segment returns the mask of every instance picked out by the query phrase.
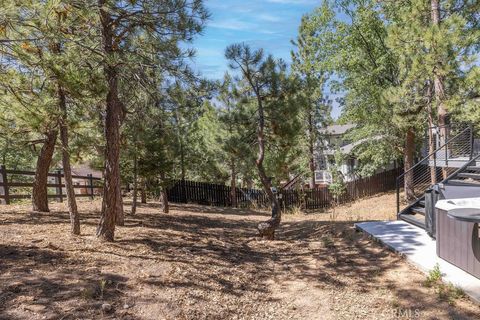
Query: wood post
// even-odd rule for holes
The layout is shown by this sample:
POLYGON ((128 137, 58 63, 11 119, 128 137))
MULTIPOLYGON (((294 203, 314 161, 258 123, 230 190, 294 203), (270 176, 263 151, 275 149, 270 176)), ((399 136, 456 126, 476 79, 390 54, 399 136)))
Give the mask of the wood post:
POLYGON ((62 187, 62 174, 61 170, 56 170, 55 180, 55 184, 57 185, 56 189, 57 201, 62 202, 63 202, 62 187))
POLYGON ((0 181, 2 184, 3 194, 6 206, 10 204, 9 191, 7 175, 6 167, 3 165, 1 165, 0 168, 1 173, 0 176, 0 181))
POLYGON ((181 193, 182 197, 182 203, 187 203, 187 193, 186 182, 183 178, 181 181, 181 185, 182 191, 181 193))
POLYGON ((142 186, 140 192, 141 190, 141 202, 142 204, 146 204, 147 203, 146 188, 146 184, 145 180, 142 180, 142 186))
POLYGON ((94 192, 93 179, 93 175, 91 174, 87 174, 88 180, 89 185, 88 188, 90 195, 90 197, 93 201, 94 197, 94 192))

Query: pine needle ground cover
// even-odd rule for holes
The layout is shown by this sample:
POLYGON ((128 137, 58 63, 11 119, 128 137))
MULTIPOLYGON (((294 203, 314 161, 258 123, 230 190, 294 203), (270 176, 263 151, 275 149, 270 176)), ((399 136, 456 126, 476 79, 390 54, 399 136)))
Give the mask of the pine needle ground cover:
MULTIPOLYGON (((158 203, 139 205, 136 216, 127 216, 124 227, 117 227, 117 237, 114 243, 100 243, 94 236, 101 209, 101 201, 79 201, 82 224, 82 236, 68 236, 69 224, 68 213, 64 204, 51 204, 51 214, 32 215, 28 205, 0 206, 0 319, 293 319, 392 319, 407 318, 430 319, 479 319, 480 307, 463 296, 442 300, 434 287, 425 285, 426 276, 412 267, 400 257, 381 247, 354 230, 353 223, 358 220, 394 219, 394 194, 386 194, 336 208, 336 211, 316 214, 286 214, 275 241, 256 240, 256 224, 268 217, 268 212, 226 208, 216 208, 194 205, 172 205, 170 214, 162 214, 158 203)), ((129 203, 125 200, 125 209, 129 211, 129 203)))

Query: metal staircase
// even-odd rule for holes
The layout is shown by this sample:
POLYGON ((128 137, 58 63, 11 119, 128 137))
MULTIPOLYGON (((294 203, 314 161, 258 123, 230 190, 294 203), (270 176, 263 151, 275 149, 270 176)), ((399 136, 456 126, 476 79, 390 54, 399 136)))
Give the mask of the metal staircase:
POLYGON ((397 218, 419 227, 425 229, 426 223, 425 217, 426 211, 425 192, 436 184, 440 190, 444 190, 449 188, 464 187, 460 192, 473 193, 480 195, 480 155, 475 147, 473 126, 469 126, 450 131, 452 138, 444 139, 445 143, 439 146, 432 152, 418 162, 409 170, 397 177, 397 218), (406 178, 409 182, 409 189, 411 198, 402 200, 405 207, 401 209, 402 201, 401 196, 404 183, 406 178))

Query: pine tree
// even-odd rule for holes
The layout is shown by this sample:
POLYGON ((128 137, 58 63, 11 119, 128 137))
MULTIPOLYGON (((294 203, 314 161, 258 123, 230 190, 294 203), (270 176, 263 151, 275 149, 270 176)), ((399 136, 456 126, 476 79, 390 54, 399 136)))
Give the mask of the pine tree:
MULTIPOLYGON (((29 94, 31 100, 36 100, 40 94, 44 95, 48 102, 41 106, 43 113, 35 113, 35 118, 40 118, 41 123, 49 124, 40 130, 46 135, 37 162, 32 194, 33 211, 48 211, 47 182, 48 172, 53 155, 57 136, 59 131, 62 150, 62 158, 66 189, 73 234, 80 234, 79 219, 71 175, 70 162, 70 154, 68 142, 68 117, 67 106, 69 97, 82 96, 87 79, 81 70, 83 63, 78 59, 79 47, 73 44, 87 21, 82 18, 82 14, 69 2, 60 2, 32 3, 28 1, 16 1, 15 3, 7 2, 7 13, 5 18, 9 23, 9 27, 5 28, 6 44, 4 54, 9 58, 7 67, 16 70, 17 77, 34 79, 41 83, 38 87, 29 91, 23 90, 19 87, 12 87, 12 80, 8 85, 10 93, 25 107, 25 91, 29 94)), ((37 100, 33 103, 38 105, 37 100)))
POLYGON ((309 176, 309 186, 311 189, 315 188, 316 150, 319 146, 320 134, 320 129, 330 122, 331 105, 325 94, 325 86, 329 76, 329 71, 324 68, 317 60, 314 36, 311 31, 312 27, 312 20, 306 15, 302 20, 299 30, 299 34, 296 41, 292 43, 296 46, 296 51, 292 52, 292 57, 293 63, 292 68, 301 80, 300 90, 302 107, 302 121, 305 125, 304 131, 306 134, 301 137, 307 157, 309 176))
MULTIPOLYGON (((347 138, 352 139, 356 145, 354 152, 362 166, 359 173, 367 175, 373 173, 376 169, 396 160, 405 154, 405 171, 413 165, 415 149, 415 136, 420 120, 423 105, 418 103, 411 104, 414 99, 402 100, 399 94, 391 94, 401 87, 402 83, 399 73, 398 58, 387 44, 388 31, 387 26, 376 1, 340 1, 334 4, 325 3, 305 19, 310 20, 304 24, 305 34, 309 35, 308 42, 318 60, 316 70, 332 72, 335 76, 331 84, 331 91, 340 93, 344 96, 341 101, 343 109, 341 121, 357 124, 347 138), (344 18, 339 20, 340 13, 344 18)), ((407 175, 405 189, 410 191, 412 184, 407 175)), ((409 94, 408 88, 401 93, 409 94)))
POLYGON ((39 212, 48 212, 47 183, 48 173, 53 155, 58 132, 55 121, 48 116, 56 111, 51 107, 54 97, 51 93, 52 85, 43 86, 47 76, 44 72, 44 55, 49 53, 49 43, 45 40, 46 32, 45 28, 39 28, 29 27, 29 22, 34 26, 39 24, 40 15, 45 14, 45 6, 23 2, 16 3, 7 0, 3 4, 4 13, 3 17, 4 25, 3 31, 5 38, 2 44, 2 69, 4 69, 2 84, 8 94, 16 102, 15 106, 19 107, 17 118, 23 119, 22 124, 30 130, 40 135, 38 142, 42 144, 36 163, 36 167, 32 193, 32 210, 39 212), (24 15, 20 14, 19 8, 24 8, 24 15))
POLYGON ((120 76, 129 74, 129 64, 135 66, 136 58, 148 59, 148 53, 153 52, 157 59, 152 59, 152 63, 161 61, 165 70, 174 73, 182 69, 176 62, 192 52, 183 52, 179 46, 179 41, 191 41, 194 36, 202 30, 203 24, 208 15, 201 0, 185 1, 181 0, 163 1, 144 0, 131 2, 107 0, 98 0, 98 13, 101 33, 102 53, 104 60, 103 68, 108 90, 105 100, 105 134, 106 144, 105 153, 104 194, 101 219, 97 231, 97 237, 107 241, 114 241, 115 222, 121 222, 123 215, 120 181, 119 161, 120 157, 120 128, 126 116, 125 104, 119 98, 119 84, 120 76), (142 43, 142 47, 135 47, 137 43, 142 43))
MULTIPOLYGON (((421 119, 425 119, 430 127, 438 126, 440 130, 440 144, 444 144, 448 136, 448 112, 457 102, 462 94, 459 85, 472 67, 471 53, 475 40, 475 31, 479 29, 470 24, 472 4, 464 4, 433 0, 429 1, 412 1, 407 4, 392 3, 386 2, 382 5, 390 22, 389 26, 387 44, 398 58, 400 84, 396 89, 391 91, 389 99, 404 102, 423 110, 421 119), (445 13, 440 15, 441 10, 445 13)), ((429 150, 432 155, 435 148, 434 139, 429 129, 429 150)), ((436 184, 436 171, 431 169, 431 182, 436 184)), ((444 170, 444 177, 448 173, 444 170)))
POLYGON ((219 122, 216 139, 220 147, 221 160, 230 172, 230 186, 231 188, 230 199, 232 206, 237 207, 237 199, 238 190, 237 181, 242 178, 245 180, 245 176, 252 176, 251 169, 254 160, 253 149, 249 140, 251 140, 251 133, 248 121, 249 116, 242 104, 240 100, 235 81, 227 72, 220 86, 219 94, 217 98, 220 102, 217 106, 219 122))
POLYGON ((276 60, 271 56, 264 57, 263 50, 252 50, 247 44, 234 44, 226 48, 225 55, 230 63, 230 67, 234 70, 240 70, 242 86, 239 90, 243 98, 248 103, 249 99, 253 107, 253 114, 256 142, 258 150, 255 162, 257 173, 264 191, 267 195, 272 205, 272 219, 258 225, 260 235, 269 239, 273 239, 275 230, 281 222, 281 213, 278 200, 272 190, 272 182, 274 178, 267 175, 265 164, 267 148, 276 146, 280 147, 277 154, 283 151, 291 149, 293 138, 298 132, 297 106, 294 93, 297 83, 296 79, 292 79, 286 72, 286 66, 282 60, 276 60))

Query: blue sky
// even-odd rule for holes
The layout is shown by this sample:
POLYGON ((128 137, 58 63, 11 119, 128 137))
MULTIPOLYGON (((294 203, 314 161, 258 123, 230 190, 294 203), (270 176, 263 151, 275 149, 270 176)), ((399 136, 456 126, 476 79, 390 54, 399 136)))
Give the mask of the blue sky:
MULTIPOLYGON (((203 34, 196 39, 194 43, 197 53, 194 63, 194 68, 207 78, 212 79, 221 79, 228 68, 228 64, 224 56, 224 51, 227 46, 233 43, 245 42, 255 48, 263 48, 266 53, 272 54, 277 58, 282 58, 289 64, 291 60, 290 53, 294 47, 290 41, 296 38, 301 19, 303 15, 312 11, 315 7, 319 6, 321 1, 317 0, 206 0, 206 5, 211 13, 211 17, 203 34)), ((339 112, 338 107, 334 107, 333 116, 337 117, 339 112)))
POLYGON ((194 44, 197 50, 197 56, 195 60, 195 67, 206 77, 212 79, 222 78, 224 73, 228 68, 224 55, 225 48, 232 43, 243 42, 250 44, 254 48, 264 48, 267 53, 271 53, 276 57, 290 61, 290 52, 293 47, 289 41, 296 37, 302 15, 312 11, 321 1, 314 0, 206 0, 206 4, 211 14, 211 18, 208 22, 204 34, 197 39, 194 44))

